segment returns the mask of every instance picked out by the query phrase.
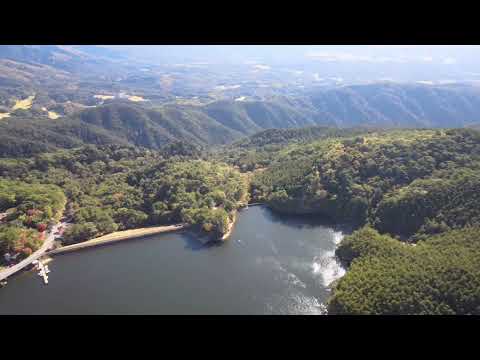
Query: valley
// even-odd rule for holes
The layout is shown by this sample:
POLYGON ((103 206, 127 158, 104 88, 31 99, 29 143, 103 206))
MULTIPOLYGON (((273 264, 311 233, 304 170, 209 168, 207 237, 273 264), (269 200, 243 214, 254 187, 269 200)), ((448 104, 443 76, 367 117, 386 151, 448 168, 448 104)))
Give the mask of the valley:
POLYGON ((94 46, 0 46, 0 269, 8 270, 46 245, 46 235, 66 222, 53 241, 51 282, 44 288, 27 271, 12 276, 0 299, 0 313, 185 314, 275 314, 480 315, 480 127, 480 87, 473 81, 442 82, 436 77, 405 81, 357 81, 328 62, 317 68, 312 62, 302 67, 257 61, 228 64, 196 60, 153 63, 142 57, 130 58, 126 52, 94 46))
MULTIPOLYGON (((478 304, 475 282, 470 282, 467 288, 460 287, 447 297, 430 298, 428 307, 405 295, 399 308, 386 296, 380 305, 362 305, 356 302, 355 291, 362 291, 362 286, 386 287, 378 271, 385 271, 385 281, 389 281, 388 270, 372 269, 366 259, 389 262, 388 269, 403 265, 403 242, 417 245, 410 257, 417 256, 415 252, 449 257, 449 251, 467 251, 457 262, 438 260, 435 264, 468 269, 476 263, 474 254, 479 244, 466 233, 477 234, 480 221, 477 195, 480 152, 480 133, 474 130, 376 130, 315 128, 266 131, 217 151, 207 152, 179 143, 156 152, 111 146, 95 148, 91 145, 73 150, 62 150, 30 159, 0 160, 1 178, 15 177, 20 185, 28 180, 62 188, 65 192, 74 225, 65 232, 62 243, 67 246, 119 230, 157 224, 188 223, 199 243, 224 238, 229 232, 237 212, 247 199, 251 202, 262 202, 285 218, 303 216, 314 217, 326 224, 340 224, 356 231, 340 242, 336 254, 348 270, 346 274, 332 285, 332 296, 323 300, 330 313, 476 313, 477 309, 459 299, 465 291, 471 293, 473 303, 478 304), (375 284, 353 280, 363 272, 377 271, 375 284)), ((424 280, 446 282, 454 273, 449 269, 423 273, 421 282, 410 281, 404 284, 420 294, 426 290, 421 288, 424 280)), ((16 207, 5 220, 11 229, 18 224, 19 212, 26 205, 11 203, 16 207)), ((236 226, 226 242, 232 241, 236 226)), ((379 301, 368 297, 364 301, 379 301)))

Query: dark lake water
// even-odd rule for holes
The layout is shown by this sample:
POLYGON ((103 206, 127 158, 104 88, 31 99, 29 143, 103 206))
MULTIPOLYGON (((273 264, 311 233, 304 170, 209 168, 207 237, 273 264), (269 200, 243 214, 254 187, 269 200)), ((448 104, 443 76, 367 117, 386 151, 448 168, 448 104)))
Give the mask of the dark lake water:
POLYGON ((56 256, 50 264, 49 285, 44 285, 37 273, 25 272, 9 279, 8 285, 0 290, 0 314, 319 314, 329 293, 328 284, 343 274, 343 270, 333 258, 335 246, 342 239, 342 232, 315 219, 280 216, 261 206, 242 210, 239 214, 238 221, 229 240, 219 245, 205 246, 190 232, 163 234, 56 256))

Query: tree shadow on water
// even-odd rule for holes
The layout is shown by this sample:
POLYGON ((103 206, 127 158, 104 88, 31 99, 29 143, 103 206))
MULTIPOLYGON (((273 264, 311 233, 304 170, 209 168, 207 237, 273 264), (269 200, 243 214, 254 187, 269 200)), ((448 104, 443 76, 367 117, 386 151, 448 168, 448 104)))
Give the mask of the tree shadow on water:
POLYGON ((273 223, 278 223, 299 229, 311 229, 319 226, 332 229, 346 234, 351 234, 356 228, 350 224, 336 222, 335 220, 322 214, 289 214, 277 212, 265 206, 263 209, 266 218, 273 223))
POLYGON ((218 247, 223 245, 223 241, 211 241, 207 242, 203 240, 196 234, 190 231, 187 231, 180 234, 185 243, 185 249, 193 250, 194 251, 207 250, 218 247))

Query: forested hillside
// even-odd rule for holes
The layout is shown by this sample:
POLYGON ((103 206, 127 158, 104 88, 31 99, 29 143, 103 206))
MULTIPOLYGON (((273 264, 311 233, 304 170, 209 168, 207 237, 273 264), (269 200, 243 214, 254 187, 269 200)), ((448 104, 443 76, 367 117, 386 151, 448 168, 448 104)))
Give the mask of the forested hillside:
POLYGON ((313 213, 329 217, 334 221, 352 224, 361 229, 342 241, 336 253, 349 269, 333 288, 333 294, 329 304, 330 313, 345 314, 479 314, 480 278, 477 259, 480 248, 480 204, 478 196, 480 187, 480 131, 458 130, 411 130, 373 132, 340 137, 332 137, 305 144, 295 143, 280 149, 270 160, 266 170, 255 172, 251 186, 252 201, 264 201, 276 211, 300 214, 313 213))
MULTIPOLYGON (((347 274, 334 285, 328 312, 342 314, 478 314, 480 293, 478 268, 480 212, 479 201, 480 175, 480 132, 472 129, 378 130, 309 127, 304 129, 272 129, 263 131, 216 150, 205 151, 191 143, 171 141, 154 151, 125 144, 91 145, 45 152, 42 148, 36 156, 0 159, 0 175, 3 179, 0 211, 8 212, 0 227, 0 250, 27 255, 39 246, 44 226, 63 208, 74 224, 66 232, 62 241, 66 244, 76 243, 116 231, 144 226, 184 222, 192 225, 198 232, 217 239, 227 232, 236 209, 248 200, 265 202, 275 211, 298 214, 312 214, 352 225, 359 230, 342 241, 336 253, 348 269, 347 274)), ((134 129, 138 124, 122 113, 110 116, 119 106, 106 106, 108 117, 97 111, 77 123, 90 122, 99 142, 119 141, 138 141, 134 129), (124 134, 120 129, 133 124, 124 134)), ((160 120, 153 116, 141 117, 149 111, 139 110, 131 116, 146 126, 160 120)))
MULTIPOLYGON (((317 212, 334 218, 363 224, 369 221, 374 222, 375 218, 393 207, 393 203, 397 197, 408 192, 412 196, 417 196, 411 203, 418 204, 421 200, 422 192, 409 190, 407 186, 417 179, 429 179, 436 184, 435 179, 443 179, 462 169, 450 182, 450 186, 457 181, 467 178, 473 182, 466 169, 477 169, 480 156, 480 133, 472 130, 425 130, 421 131, 401 131, 373 133, 347 138, 332 138, 304 145, 292 145, 280 151, 278 157, 267 170, 257 175, 252 184, 252 195, 255 199, 268 201, 272 207, 282 211, 306 213, 317 212)), ((457 188, 463 188, 467 197, 467 188, 464 183, 457 188)), ((420 217, 414 217, 416 221, 420 221, 420 217)), ((395 202, 405 204, 404 200, 395 202)), ((424 187, 429 182, 423 181, 424 187)), ((398 210, 399 217, 402 211, 398 210)))
POLYGON ((86 143, 98 145, 115 144, 128 144, 127 140, 116 136, 104 129, 93 125, 89 125, 75 120, 62 118, 54 120, 42 118, 29 117, 13 117, 6 119, 0 120, 0 157, 28 157, 37 154, 56 150, 62 148, 71 148, 80 146, 86 143))
MULTIPOLYGON (((172 143, 155 152, 129 147, 114 145, 98 147, 90 145, 74 149, 40 154, 33 158, 23 159, 0 159, 0 176, 6 181, 0 196, 0 212, 16 206, 15 215, 20 210, 28 213, 49 214, 56 213, 58 206, 49 205, 52 210, 42 210, 43 203, 33 203, 25 196, 16 195, 15 189, 9 191, 9 181, 20 181, 22 191, 28 189, 38 201, 49 201, 42 191, 54 189, 67 201, 66 214, 74 223, 66 232, 63 242, 67 244, 79 242, 116 231, 151 225, 158 225, 184 222, 192 225, 201 232, 216 239, 222 236, 227 229, 234 212, 241 203, 247 201, 247 184, 240 173, 227 165, 200 159, 200 150, 185 143, 172 143)), ((3 249, 12 247, 7 244, 19 241, 21 233, 11 235, 9 224, 0 224, 0 229, 8 232, 9 237, 2 240, 3 249)), ((34 226, 40 221, 48 221, 49 215, 38 220, 23 220, 34 226)), ((6 221, 15 220, 20 216, 9 215, 6 221)))
POLYGON ((377 83, 377 84, 348 86, 332 89, 321 89, 311 92, 308 97, 317 114, 317 118, 323 121, 328 121, 340 127, 362 126, 383 127, 418 127, 422 128, 429 127, 451 128, 462 127, 478 122, 480 117, 480 93, 478 87, 458 84, 446 85, 440 85, 377 83))
POLYGON ((217 240, 229 233, 237 209, 249 202, 260 202, 280 213, 318 217, 356 230, 340 242, 335 254, 349 271, 332 285, 328 311, 332 314, 480 314, 480 88, 478 82, 437 85, 423 80, 406 84, 373 80, 355 85, 338 77, 321 78, 314 68, 299 70, 256 64, 227 65, 196 63, 164 65, 140 62, 114 50, 92 46, 68 46, 0 45, 0 266, 11 265, 8 254, 19 260, 31 254, 42 245, 47 232, 64 215, 71 223, 60 240, 63 245, 77 243, 117 231, 147 226, 185 223, 198 234, 217 240))
POLYGON ((61 188, 55 185, 35 184, 30 184, 25 182, 13 180, 8 180, 3 177, 0 181, 0 253, 19 253, 22 257, 26 257, 39 248, 43 242, 46 230, 51 220, 55 219, 58 221, 62 214, 66 204, 66 198, 61 188))
POLYGON ((298 129, 268 129, 237 141, 229 145, 221 147, 212 151, 212 155, 216 158, 226 162, 238 168, 241 172, 252 171, 262 169, 271 164, 272 161, 277 158, 280 151, 290 144, 302 144, 309 143, 315 140, 324 139, 333 137, 350 136, 357 134, 365 134, 370 131, 361 128, 343 129, 320 126, 314 126, 298 129))
POLYGON ((466 227, 430 237, 414 246, 408 246, 387 235, 381 235, 370 227, 360 230, 344 240, 337 252, 342 260, 352 263, 345 276, 338 281, 329 303, 329 314, 380 314, 399 315, 406 314, 431 315, 480 314, 480 269, 479 265, 480 247, 480 227, 466 227))
POLYGON ((158 149, 165 144, 179 140, 201 145, 225 144, 263 128, 269 123, 263 123, 265 115, 285 126, 300 126, 308 123, 306 119, 302 122, 289 122, 293 115, 279 104, 272 103, 268 106, 259 102, 250 104, 234 105, 230 103, 213 104, 207 107, 181 106, 168 105, 154 109, 124 102, 117 102, 93 108, 87 109, 69 117, 53 120, 43 118, 29 111, 17 114, 0 121, 0 156, 26 156, 45 151, 50 151, 57 148, 68 148, 84 144, 129 144, 154 149, 158 149), (263 111, 255 116, 245 109, 252 109, 257 107, 263 111))
POLYGON ((81 90, 65 90, 64 94, 51 91, 37 93, 32 108, 12 111, 13 99, 30 96, 34 91, 22 82, 20 86, 5 86, 0 93, 0 106, 4 107, 0 121, 0 156, 23 156, 58 148, 67 148, 81 144, 98 144, 121 143, 157 149, 169 142, 180 140, 205 145, 223 145, 264 130, 275 128, 281 129, 320 126, 339 128, 435 128, 474 127, 480 119, 480 93, 475 86, 446 85, 442 86, 383 84, 361 85, 308 91, 294 98, 276 97, 270 99, 241 101, 223 100, 197 105, 133 103, 127 100, 109 100, 98 105, 93 97, 94 92, 81 90), (62 118, 50 122, 46 111, 62 114, 62 118))

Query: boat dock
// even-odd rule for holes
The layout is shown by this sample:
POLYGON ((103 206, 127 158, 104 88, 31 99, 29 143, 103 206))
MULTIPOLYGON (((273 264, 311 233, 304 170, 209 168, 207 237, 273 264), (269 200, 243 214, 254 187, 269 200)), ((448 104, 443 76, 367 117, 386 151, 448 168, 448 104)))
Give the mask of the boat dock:
POLYGON ((41 278, 42 277, 45 284, 48 284, 48 275, 46 274, 50 273, 50 271, 48 265, 43 264, 43 262, 39 260, 35 260, 33 263, 39 271, 38 274, 41 278))
POLYGON ((54 225, 48 235, 41 247, 27 258, 12 266, 4 269, 0 271, 0 282, 6 279, 10 276, 30 265, 37 261, 53 246, 56 237, 55 232, 56 234, 58 228, 67 224, 61 222, 61 223, 54 225))

